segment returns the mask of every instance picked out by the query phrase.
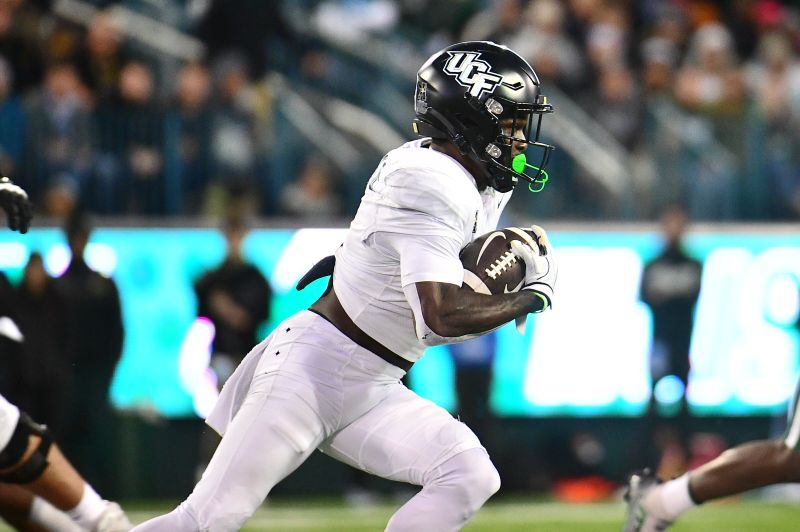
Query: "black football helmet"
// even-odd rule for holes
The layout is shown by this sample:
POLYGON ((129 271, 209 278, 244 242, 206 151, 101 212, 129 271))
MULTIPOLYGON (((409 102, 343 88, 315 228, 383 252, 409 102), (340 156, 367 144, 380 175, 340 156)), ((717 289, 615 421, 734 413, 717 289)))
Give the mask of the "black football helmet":
POLYGON ((485 170, 489 185, 500 192, 508 192, 514 188, 519 179, 528 180, 531 191, 539 192, 548 180, 545 168, 553 146, 539 141, 542 115, 553 111, 546 98, 540 94, 540 80, 527 61, 507 47, 486 41, 470 41, 452 45, 433 55, 418 71, 415 95, 415 111, 414 130, 418 135, 449 140, 464 154, 485 170), (538 167, 526 163, 526 154, 514 154, 521 144, 541 151, 538 167), (512 135, 521 128, 525 134, 524 141, 512 135), (510 136, 500 122, 511 121, 510 136), (535 121, 535 133, 531 135, 535 121))

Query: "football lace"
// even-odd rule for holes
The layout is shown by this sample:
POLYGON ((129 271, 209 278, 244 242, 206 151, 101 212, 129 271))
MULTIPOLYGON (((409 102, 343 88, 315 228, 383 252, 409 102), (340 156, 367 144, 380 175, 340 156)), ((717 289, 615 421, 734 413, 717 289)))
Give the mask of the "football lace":
POLYGON ((494 280, 508 268, 517 262, 517 258, 512 251, 507 251, 488 268, 484 269, 487 275, 494 280))

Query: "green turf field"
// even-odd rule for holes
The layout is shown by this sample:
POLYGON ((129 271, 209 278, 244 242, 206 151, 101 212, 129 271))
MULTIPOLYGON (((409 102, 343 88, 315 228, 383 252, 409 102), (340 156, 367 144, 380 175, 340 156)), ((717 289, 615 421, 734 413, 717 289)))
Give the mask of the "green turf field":
MULTIPOLYGON (((578 531, 587 532, 618 531, 623 518, 623 503, 571 504, 548 502, 529 502, 517 499, 513 501, 501 501, 488 504, 464 530, 468 532, 578 531)), ((270 502, 258 511, 243 530, 247 531, 290 532, 356 532, 381 531, 396 505, 388 504, 354 508, 341 503, 317 501, 303 503, 299 500, 270 502)), ((746 500, 733 503, 717 503, 688 513, 681 522, 672 529, 676 532, 709 531, 744 532, 783 531, 787 532, 800 530, 800 507, 789 504, 768 503, 746 500)), ((135 522, 140 522, 154 515, 169 510, 172 506, 125 504, 125 508, 135 522)), ((0 530, 9 530, 0 525, 0 530)))

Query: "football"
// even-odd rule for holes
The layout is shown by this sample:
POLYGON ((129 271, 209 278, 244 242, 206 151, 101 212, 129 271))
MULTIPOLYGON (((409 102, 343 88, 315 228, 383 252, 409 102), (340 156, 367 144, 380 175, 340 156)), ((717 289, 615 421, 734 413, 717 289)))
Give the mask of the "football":
POLYGON ((512 251, 509 243, 513 240, 519 240, 533 248, 538 255, 539 249, 536 235, 529 229, 518 227, 510 227, 490 232, 478 237, 462 249, 460 253, 460 258, 464 268, 464 284, 476 292, 486 294, 499 294, 515 292, 521 288, 525 275, 525 264, 512 251))

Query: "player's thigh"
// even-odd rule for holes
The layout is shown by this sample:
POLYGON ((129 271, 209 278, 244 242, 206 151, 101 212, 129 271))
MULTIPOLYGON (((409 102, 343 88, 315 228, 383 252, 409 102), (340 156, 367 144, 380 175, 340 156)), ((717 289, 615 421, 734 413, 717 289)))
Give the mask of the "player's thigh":
POLYGON ((483 447, 473 432, 444 409, 430 401, 422 398, 404 386, 399 382, 378 405, 327 440, 320 446, 320 450, 345 463, 384 478, 420 485, 426 484, 426 475, 448 459, 466 450, 483 447))
POLYGON ((318 413, 303 399, 302 394, 293 394, 284 389, 276 390, 275 375, 261 375, 254 376, 250 392, 231 422, 202 477, 187 501, 200 525, 213 529, 237 529, 262 502, 274 485, 294 471, 316 448, 323 439, 323 422, 318 413))
POLYGON ((11 525, 17 529, 22 530, 27 530, 30 524, 28 519, 33 499, 33 494, 20 486, 0 483, 0 527, 4 518, 11 525))

